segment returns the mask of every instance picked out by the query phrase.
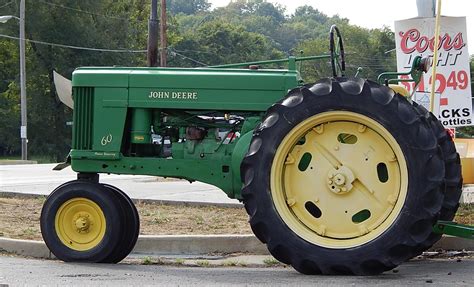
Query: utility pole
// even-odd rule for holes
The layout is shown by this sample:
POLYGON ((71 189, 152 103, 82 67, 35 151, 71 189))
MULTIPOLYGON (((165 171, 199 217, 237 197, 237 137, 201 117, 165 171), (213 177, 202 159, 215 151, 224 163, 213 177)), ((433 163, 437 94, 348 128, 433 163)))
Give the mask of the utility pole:
POLYGON ((161 8, 160 29, 160 47, 160 66, 165 67, 167 66, 167 37, 166 32, 167 34, 166 11, 166 0, 161 0, 161 8))
POLYGON ((152 0, 152 2, 150 14, 150 18, 148 24, 148 34, 147 57, 147 63, 148 67, 156 67, 157 65, 157 49, 158 51, 157 42, 157 34, 158 30, 157 25, 157 0, 152 0))
POLYGON ((21 0, 20 5, 20 54, 20 91, 21 125, 20 130, 21 144, 22 160, 27 160, 27 141, 27 107, 26 84, 26 75, 25 52, 25 0, 21 0))

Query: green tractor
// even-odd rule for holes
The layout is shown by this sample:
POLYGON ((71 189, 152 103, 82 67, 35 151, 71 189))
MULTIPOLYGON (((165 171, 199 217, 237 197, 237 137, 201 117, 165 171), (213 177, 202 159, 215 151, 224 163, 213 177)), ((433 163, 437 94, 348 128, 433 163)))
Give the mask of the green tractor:
MULTIPOLYGON (((208 183, 220 188, 230 197, 243 201, 253 232, 275 258, 305 274, 377 274, 391 269, 429 248, 442 236, 432 230, 438 220, 452 220, 457 209, 462 186, 460 159, 450 136, 432 113, 396 92, 386 84, 390 77, 385 77, 382 84, 356 77, 345 77, 344 48, 338 29, 331 27, 330 55, 257 62, 194 69, 182 68, 142 68, 104 67, 78 68, 73 74, 74 119, 72 147, 67 161, 77 173, 77 179, 57 187, 46 200, 41 215, 41 230, 46 244, 56 257, 67 262, 119 262, 132 251, 139 233, 139 217, 134 204, 124 192, 112 186, 100 183, 99 174, 104 173, 164 176, 208 183), (333 70, 333 76, 313 83, 303 83, 297 68, 297 61, 329 59, 333 70), (263 64, 288 62, 287 69, 262 69, 263 64)), ((424 60, 415 62, 411 72, 414 80, 427 65, 424 60)))

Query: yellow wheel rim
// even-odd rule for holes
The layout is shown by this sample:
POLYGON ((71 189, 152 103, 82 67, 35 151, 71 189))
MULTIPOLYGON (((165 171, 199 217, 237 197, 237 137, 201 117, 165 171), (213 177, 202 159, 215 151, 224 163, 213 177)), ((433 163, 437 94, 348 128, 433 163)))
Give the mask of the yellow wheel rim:
POLYGON ((319 114, 305 120, 292 129, 290 133, 283 139, 276 152, 271 169, 271 193, 277 212, 290 229, 303 239, 317 245, 329 248, 348 248, 362 245, 378 237, 393 224, 403 207, 407 192, 408 182, 407 165, 401 149, 396 140, 382 125, 370 118, 360 114, 349 112, 333 111, 319 114))
POLYGON ((101 242, 104 237, 106 229, 106 220, 103 212, 97 204, 91 200, 86 198, 73 198, 61 205, 56 214, 55 221, 55 225, 57 236, 65 246, 77 251, 86 251, 95 247, 101 242))

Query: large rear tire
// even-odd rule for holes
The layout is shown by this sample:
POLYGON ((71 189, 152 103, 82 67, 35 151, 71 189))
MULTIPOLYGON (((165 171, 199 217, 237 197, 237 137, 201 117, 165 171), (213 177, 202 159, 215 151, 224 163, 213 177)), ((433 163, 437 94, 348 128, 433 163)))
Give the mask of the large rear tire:
POLYGON ((442 151, 443 159, 445 163, 445 182, 446 188, 443 206, 440 212, 440 220, 444 220, 448 221, 453 220, 459 206, 459 202, 462 192, 462 170, 460 157, 456 150, 454 142, 451 136, 433 113, 427 111, 423 106, 413 103, 414 107, 427 119, 437 139, 439 145, 442 151))
MULTIPOLYGON (((434 114, 426 110, 423 106, 413 103, 420 115, 424 116, 429 123, 441 149, 443 158, 445 165, 445 179, 444 177, 445 195, 439 218, 441 220, 449 221, 453 220, 459 206, 459 202, 462 192, 462 170, 460 158, 451 136, 434 114)), ((442 234, 432 233, 429 239, 426 243, 428 248, 430 247, 441 238, 442 234)))
POLYGON ((248 152, 241 165, 241 172, 244 185, 242 191, 245 207, 250 217, 250 225, 257 237, 266 244, 271 254, 279 260, 294 267, 297 271, 307 274, 377 274, 391 269, 415 255, 426 246, 443 204, 445 167, 441 149, 426 117, 422 115, 406 100, 387 87, 357 78, 323 79, 313 85, 292 90, 286 98, 275 104, 269 109, 264 120, 255 130, 248 152))

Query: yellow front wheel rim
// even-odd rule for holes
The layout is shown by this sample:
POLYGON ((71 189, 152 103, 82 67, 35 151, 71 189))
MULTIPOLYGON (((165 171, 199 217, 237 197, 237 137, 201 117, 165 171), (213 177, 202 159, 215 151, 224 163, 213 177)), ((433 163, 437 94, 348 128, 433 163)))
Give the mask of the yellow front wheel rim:
POLYGON ((408 183, 407 165, 402 150, 393 136, 380 124, 367 116, 350 112, 333 111, 319 114, 305 120, 292 129, 280 144, 275 154, 271 170, 271 193, 277 212, 290 229, 307 241, 320 246, 331 248, 348 248, 362 245, 378 237, 394 223, 404 204, 407 193, 408 183))
POLYGON ((92 200, 85 198, 73 198, 62 204, 58 210, 55 217, 55 223, 56 233, 61 242, 66 246, 77 251, 87 251, 97 246, 103 240, 106 230, 106 218, 101 208, 92 200))

